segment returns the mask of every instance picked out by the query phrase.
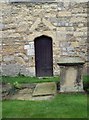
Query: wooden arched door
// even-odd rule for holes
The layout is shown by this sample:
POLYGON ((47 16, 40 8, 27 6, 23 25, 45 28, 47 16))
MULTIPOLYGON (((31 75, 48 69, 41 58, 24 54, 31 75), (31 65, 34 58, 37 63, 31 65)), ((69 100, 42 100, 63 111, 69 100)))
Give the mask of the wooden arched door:
POLYGON ((42 36, 35 38, 34 42, 35 44, 34 43, 35 47, 35 64, 36 76, 38 77, 49 76, 53 76, 53 56, 52 43, 52 39, 49 37, 42 35, 44 36, 42 36))

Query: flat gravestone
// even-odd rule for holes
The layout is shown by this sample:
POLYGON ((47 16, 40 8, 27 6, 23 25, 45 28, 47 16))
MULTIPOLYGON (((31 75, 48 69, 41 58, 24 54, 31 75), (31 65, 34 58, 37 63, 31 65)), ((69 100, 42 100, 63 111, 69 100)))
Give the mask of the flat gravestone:
POLYGON ((55 82, 49 82, 51 83, 48 82, 46 83, 38 83, 35 88, 32 95, 33 97, 40 96, 53 95, 57 94, 56 93, 56 86, 55 82))

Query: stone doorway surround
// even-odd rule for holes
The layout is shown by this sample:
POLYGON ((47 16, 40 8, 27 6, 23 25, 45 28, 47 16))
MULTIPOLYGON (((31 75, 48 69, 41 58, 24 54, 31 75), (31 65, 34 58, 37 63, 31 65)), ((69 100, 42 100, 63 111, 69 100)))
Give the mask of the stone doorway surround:
MULTIPOLYGON (((44 35, 45 36, 51 37, 53 42, 52 41, 53 45, 52 43, 53 53, 53 75, 55 75, 55 70, 54 69, 56 64, 54 60, 55 50, 54 46, 55 47, 54 45, 57 40, 56 36, 56 32, 52 31, 44 31, 42 32, 33 32, 30 36, 30 38, 33 42, 35 39, 36 38, 44 35)), ((33 58, 33 63, 34 63, 33 67, 35 68, 35 55, 33 58)), ((34 68, 34 72, 33 70, 35 77, 36 75, 35 70, 34 68)), ((35 47, 35 46, 34 45, 34 47, 35 47)), ((34 48, 34 50, 35 50, 35 49, 34 48)), ((35 52, 34 51, 34 53, 35 53, 35 52)))

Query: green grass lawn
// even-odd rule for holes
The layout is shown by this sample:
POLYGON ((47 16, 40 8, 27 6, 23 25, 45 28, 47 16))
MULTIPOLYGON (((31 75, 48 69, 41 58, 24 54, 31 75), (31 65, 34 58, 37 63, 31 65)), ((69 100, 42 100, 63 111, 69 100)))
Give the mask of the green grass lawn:
MULTIPOLYGON (((59 76, 49 77, 45 77, 39 78, 35 77, 23 76, 14 76, 16 77, 8 76, 2 76, 0 79, 0 81, 2 81, 6 83, 13 83, 17 81, 19 83, 36 83, 49 82, 59 82, 60 78, 59 76)), ((87 76, 83 76, 83 81, 87 83, 89 82, 89 75, 85 75, 87 76)))
POLYGON ((40 78, 34 77, 30 77, 26 76, 28 77, 24 76, 18 76, 14 77, 10 76, 2 76, 0 80, 6 83, 13 83, 17 81, 19 83, 36 83, 49 82, 55 82, 59 81, 59 76, 51 77, 46 77, 40 78))
MULTIPOLYGON (((2 108, 3 118, 35 118, 86 118, 87 116, 87 95, 83 94, 80 94, 76 93, 74 94, 58 94, 54 99, 46 101, 29 101, 11 100, 7 100, 2 102, 3 104, 2 108)), ((33 83, 50 82, 54 82, 52 81, 58 82, 59 80, 59 76, 55 77, 42 78, 30 77, 20 76, 14 77, 6 76, 2 76, 0 80, 4 82, 13 84, 13 83, 17 81, 19 83, 33 83)), ((83 79, 87 84, 89 81, 89 76, 84 76, 83 79)))
POLYGON ((87 95, 85 94, 76 93, 74 94, 60 94, 56 95, 56 97, 50 100, 44 101, 25 101, 11 100, 3 101, 2 104, 2 112, 3 118, 87 118, 87 95))

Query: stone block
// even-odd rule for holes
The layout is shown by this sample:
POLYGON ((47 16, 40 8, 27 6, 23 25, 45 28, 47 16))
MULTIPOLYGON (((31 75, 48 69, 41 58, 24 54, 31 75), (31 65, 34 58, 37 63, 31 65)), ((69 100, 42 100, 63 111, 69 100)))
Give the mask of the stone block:
POLYGON ((61 51, 61 55, 66 56, 68 56, 68 52, 66 51, 61 51))
POLYGON ((43 19, 43 23, 51 30, 55 28, 50 22, 50 21, 45 20, 47 19, 43 19))
POLYGON ((72 9, 72 13, 76 14, 81 13, 83 12, 83 8, 81 7, 76 8, 78 7, 76 7, 72 9))
POLYGON ((38 18, 37 19, 33 24, 30 29, 30 31, 33 31, 36 27, 37 29, 38 24, 42 21, 40 20, 42 19, 38 18))
POLYGON ((84 34, 84 32, 74 32, 74 36, 77 37, 85 35, 84 34))
POLYGON ((20 70, 20 68, 21 68, 19 64, 7 64, 9 65, 2 64, 2 75, 9 76, 9 75, 12 76, 17 76, 19 74, 20 70))
POLYGON ((74 16, 79 17, 87 17, 87 13, 79 13, 75 14, 71 14, 74 16))
POLYGON ((5 26, 4 30, 11 29, 15 29, 17 27, 15 23, 14 24, 12 23, 8 24, 5 24, 5 26))
POLYGON ((79 47, 79 42, 75 41, 77 42, 71 42, 72 47, 79 47))
POLYGON ((74 27, 66 27, 66 31, 74 31, 74 27))
POLYGON ((0 36, 1 40, 3 36, 3 32, 1 31, 0 31, 0 36))
POLYGON ((26 64, 23 58, 21 57, 15 57, 15 61, 20 64, 23 65, 25 65, 26 64))
POLYGON ((64 32, 66 31, 66 27, 58 27, 57 29, 57 33, 58 31, 61 32, 59 31, 64 32))
POLYGON ((19 33, 16 33, 8 35, 8 37, 13 37, 11 38, 17 37, 15 38, 20 37, 21 37, 19 33))
POLYGON ((60 11, 58 14, 58 16, 63 17, 67 16, 68 17, 72 16, 71 15, 71 12, 65 11, 60 11))
POLYGON ((17 26, 19 27, 15 30, 20 33, 21 32, 26 32, 26 31, 28 27, 29 26, 24 25, 20 26, 17 26))
POLYGON ((23 53, 16 53, 18 54, 14 54, 16 55, 14 56, 21 57, 26 61, 28 61, 28 57, 23 53))
POLYGON ((84 24, 83 23, 79 23, 78 26, 79 27, 84 27, 84 24))
POLYGON ((87 31, 87 27, 83 27, 81 28, 77 28, 76 31, 88 32, 87 31))
POLYGON ((3 56, 3 61, 5 62, 9 62, 14 60, 14 56, 3 56))
POLYGON ((73 23, 84 22, 86 21, 86 18, 82 17, 73 17, 69 20, 73 23))
POLYGON ((0 54, 0 62, 2 62, 2 54, 0 54))

